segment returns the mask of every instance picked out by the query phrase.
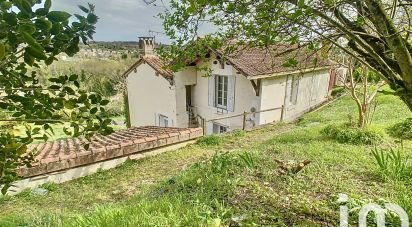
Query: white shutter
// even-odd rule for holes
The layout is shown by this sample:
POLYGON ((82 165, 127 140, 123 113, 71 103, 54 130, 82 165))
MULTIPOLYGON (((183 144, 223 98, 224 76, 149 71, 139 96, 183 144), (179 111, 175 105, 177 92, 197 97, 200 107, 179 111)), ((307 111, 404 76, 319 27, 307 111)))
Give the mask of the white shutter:
POLYGON ((233 112, 234 112, 235 108, 235 92, 236 80, 236 76, 232 75, 230 76, 228 76, 228 111, 233 112))
POLYGON ((215 77, 216 76, 212 75, 208 77, 208 105, 212 107, 216 106, 215 105, 215 77))

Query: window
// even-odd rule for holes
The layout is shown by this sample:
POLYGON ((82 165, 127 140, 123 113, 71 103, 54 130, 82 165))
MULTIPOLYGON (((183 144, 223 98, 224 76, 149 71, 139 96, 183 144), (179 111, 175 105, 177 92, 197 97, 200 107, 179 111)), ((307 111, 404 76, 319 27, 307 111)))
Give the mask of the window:
POLYGON ((299 84, 299 75, 296 75, 292 76, 292 79, 290 93, 290 100, 288 101, 294 105, 298 104, 297 103, 298 96, 299 84))
POLYGON ((163 115, 159 114, 159 127, 168 127, 168 121, 169 123, 168 117, 163 115))
POLYGON ((222 134, 227 132, 228 130, 228 128, 224 126, 217 124, 214 123, 213 126, 213 133, 216 134, 222 134))
POLYGON ((218 112, 226 113, 230 111, 230 112, 234 112, 235 104, 235 91, 236 77, 233 75, 213 75, 208 78, 208 106, 217 108, 218 112))
POLYGON ((216 107, 227 109, 228 105, 228 78, 229 77, 225 76, 216 75, 215 80, 215 89, 216 93, 215 95, 216 99, 215 101, 216 107))

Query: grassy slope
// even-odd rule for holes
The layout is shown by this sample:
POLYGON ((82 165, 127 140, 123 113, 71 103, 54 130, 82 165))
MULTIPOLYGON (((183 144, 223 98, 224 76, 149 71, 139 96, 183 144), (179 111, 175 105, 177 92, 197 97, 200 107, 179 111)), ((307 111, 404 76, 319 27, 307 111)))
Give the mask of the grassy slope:
MULTIPOLYGON (((318 133, 327 124, 347 121, 349 111, 356 118, 353 104, 349 99, 345 98, 321 110, 307 115, 296 126, 288 125, 273 126, 245 134, 236 134, 225 136, 223 142, 217 146, 202 146, 196 145, 148 159, 129 163, 117 169, 104 172, 57 186, 49 185, 53 190, 47 197, 37 197, 27 192, 13 198, 7 197, 0 199, 0 226, 23 224, 35 225, 60 224, 71 226, 86 226, 95 225, 106 226, 125 225, 132 226, 138 223, 143 226, 155 225, 165 226, 236 224, 258 224, 310 226, 327 224, 338 225, 339 208, 335 201, 339 193, 346 193, 352 198, 368 201, 383 199, 400 204, 412 217, 412 194, 409 182, 387 182, 380 178, 368 147, 340 144, 326 139, 318 133), (297 175, 287 176, 279 176, 276 172, 276 162, 280 160, 312 160, 311 164, 297 175), (184 167, 196 162, 199 163, 188 167, 184 167), (287 129, 286 133, 275 135, 287 129)), ((396 97, 382 96, 378 98, 380 104, 375 115, 374 127, 384 130, 388 126, 410 116, 410 112, 396 97)), ((390 139, 386 137, 387 143, 394 143, 390 139)), ((405 144, 409 149, 412 144, 405 144)))

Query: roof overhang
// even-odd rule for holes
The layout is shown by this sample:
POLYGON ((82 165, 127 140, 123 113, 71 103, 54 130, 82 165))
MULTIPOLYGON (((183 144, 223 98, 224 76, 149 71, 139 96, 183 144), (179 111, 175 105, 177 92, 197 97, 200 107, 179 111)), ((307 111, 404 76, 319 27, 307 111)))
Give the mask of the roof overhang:
POLYGON ((329 69, 334 66, 332 64, 331 66, 327 66, 312 68, 302 69, 290 71, 286 71, 272 74, 268 74, 252 76, 247 76, 246 78, 249 80, 262 79, 266 78, 279 77, 283 76, 300 74, 305 73, 318 71, 328 69, 329 69))
POLYGON ((123 78, 127 78, 129 74, 142 64, 147 64, 152 68, 160 75, 161 75, 167 79, 173 78, 173 74, 165 73, 163 72, 153 65, 148 61, 142 57, 138 60, 138 61, 131 66, 122 76, 123 78))

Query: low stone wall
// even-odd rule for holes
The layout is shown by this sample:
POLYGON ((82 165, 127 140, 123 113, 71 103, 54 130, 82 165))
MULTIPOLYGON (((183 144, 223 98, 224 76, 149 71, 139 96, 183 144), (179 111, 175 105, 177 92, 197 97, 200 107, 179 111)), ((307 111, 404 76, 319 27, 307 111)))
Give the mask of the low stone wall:
MULTIPOLYGON (((31 149, 37 151, 36 161, 31 168, 22 168, 18 170, 18 174, 25 179, 16 183, 13 191, 19 191, 25 187, 33 187, 41 183, 34 184, 29 182, 44 178, 57 179, 52 181, 59 183, 87 175, 81 172, 96 172, 94 171, 85 171, 90 169, 89 167, 104 169, 112 168, 122 163, 128 159, 137 159, 166 151, 172 149, 176 149, 197 138, 202 136, 202 128, 165 128, 148 126, 150 127, 137 127, 117 132, 107 136, 96 136, 90 142, 86 140, 77 138, 68 139, 45 143, 32 146, 31 149), (71 176, 65 177, 60 175, 73 169, 76 176, 71 176), (87 151, 84 148, 85 143, 89 143, 90 147, 87 151), (59 178, 49 178, 54 175, 59 175, 59 178)), ((43 180, 38 182, 46 183, 43 180)))

